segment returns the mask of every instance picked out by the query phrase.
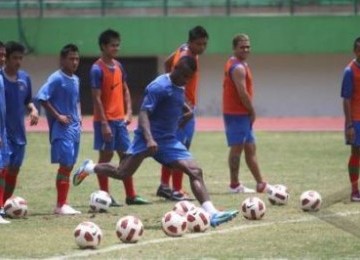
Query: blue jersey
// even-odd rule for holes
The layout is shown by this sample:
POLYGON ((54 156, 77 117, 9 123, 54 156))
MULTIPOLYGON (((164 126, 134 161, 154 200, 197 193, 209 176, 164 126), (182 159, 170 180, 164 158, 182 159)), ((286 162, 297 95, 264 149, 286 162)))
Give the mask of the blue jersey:
MULTIPOLYGON (((97 89, 101 89, 101 87, 103 83, 103 71, 100 66, 96 63, 94 63, 91 68, 90 73, 90 79, 91 87, 97 89)), ((116 61, 114 62, 116 62, 115 66, 119 66, 122 72, 122 81, 125 82, 126 82, 126 80, 127 76, 120 62, 116 61)), ((114 71, 114 68, 110 66, 107 67, 112 71, 113 69, 114 71)))
POLYGON ((6 125, 8 140, 16 144, 22 145, 26 144, 25 126, 24 124, 25 116, 27 112, 27 105, 31 102, 32 98, 32 87, 30 78, 28 74, 22 70, 17 71, 17 79, 14 81, 9 80, 4 73, 4 71, 0 72, 3 76, 5 88, 6 110, 6 125))
POLYGON ((6 119, 5 92, 3 79, 1 75, 0 76, 0 137, 1 141, 0 152, 0 170, 7 166, 9 157, 8 156, 8 150, 6 132, 6 119))
MULTIPOLYGON (((184 91, 184 87, 180 87, 173 84, 170 79, 169 74, 164 74, 159 76, 147 86, 143 102, 140 110, 149 112, 149 116, 151 132, 155 140, 161 140, 176 137, 179 121, 183 114, 183 108, 185 100, 184 91)), ((140 127, 138 127, 137 132, 141 132, 142 131, 140 127)))
POLYGON ((80 134, 81 130, 80 125, 80 117, 78 109, 79 101, 79 79, 76 75, 70 76, 67 75, 60 70, 59 70, 51 74, 44 85, 40 89, 36 97, 36 101, 49 101, 51 104, 59 114, 69 116, 71 119, 71 123, 65 126, 58 121, 49 113, 47 113, 48 124, 50 131, 50 140, 51 142, 57 139, 66 139, 78 142, 80 141, 80 134))

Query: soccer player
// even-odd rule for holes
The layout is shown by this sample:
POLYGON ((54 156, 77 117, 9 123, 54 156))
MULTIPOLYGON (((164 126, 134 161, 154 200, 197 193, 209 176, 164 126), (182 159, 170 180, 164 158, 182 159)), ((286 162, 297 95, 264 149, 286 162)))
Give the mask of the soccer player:
POLYGON ((30 125, 32 126, 37 124, 39 119, 38 112, 32 101, 32 87, 30 77, 21 67, 25 52, 25 48, 22 44, 12 41, 5 43, 6 51, 6 55, 5 66, 0 72, 4 80, 5 89, 6 111, 6 125, 7 137, 10 155, 9 164, 5 171, 5 185, 4 202, 13 195, 21 165, 22 165, 25 153, 26 140, 25 123, 25 115, 28 114, 30 119, 30 125))
POLYGON ((350 199, 354 202, 360 202, 360 196, 358 184, 360 164, 360 37, 355 39, 353 46, 353 50, 355 58, 347 65, 344 71, 341 89, 341 96, 343 99, 343 107, 345 122, 345 129, 344 131, 346 140, 346 144, 351 146, 351 151, 348 163, 348 170, 351 186, 351 194, 350 199))
MULTIPOLYGON (((197 98, 197 90, 199 78, 199 70, 198 57, 205 51, 209 37, 207 31, 201 26, 196 26, 189 31, 187 43, 182 44, 179 48, 166 59, 165 64, 165 72, 170 73, 181 57, 187 57, 185 56, 193 57, 197 63, 197 70, 187 84, 185 92, 185 101, 192 111, 196 110, 197 98)), ((165 166, 162 166, 161 171, 161 183, 157 191, 157 196, 176 201, 187 200, 191 200, 187 193, 182 190, 182 186, 183 172, 178 170, 172 170, 165 166), (172 176, 172 190, 170 187, 170 179, 172 176)), ((194 113, 190 113, 184 116, 184 120, 188 120, 185 118, 191 114, 191 118, 184 124, 180 123, 177 133, 178 138, 189 150, 195 129, 195 120, 194 113)))
POLYGON ((242 152, 245 151, 245 160, 248 167, 257 183, 256 188, 256 192, 265 192, 270 186, 263 179, 257 162, 255 138, 253 130, 253 124, 256 118, 254 106, 252 101, 254 89, 253 88, 253 78, 249 67, 246 61, 250 53, 250 39, 248 35, 244 34, 239 34, 234 37, 232 41, 233 51, 233 56, 228 59, 225 65, 223 85, 223 116, 227 141, 228 145, 230 149, 228 157, 228 162, 230 173, 230 182, 229 191, 235 193, 253 193, 255 190, 248 188, 239 181, 240 159, 242 152))
POLYGON ((195 196, 203 207, 211 216, 211 225, 216 226, 222 223, 229 221, 237 215, 238 211, 218 211, 210 200, 207 190, 204 183, 202 169, 198 166, 190 153, 186 148, 176 137, 176 133, 178 125, 184 111, 184 86, 191 78, 196 70, 196 59, 189 57, 183 57, 177 64, 171 73, 161 75, 148 85, 146 89, 138 120, 138 126, 136 130, 133 142, 125 159, 121 161, 120 165, 116 167, 108 163, 95 164, 90 160, 85 160, 73 176, 73 185, 78 185, 90 174, 94 174, 107 176, 118 179, 123 179, 133 175, 145 158, 150 156, 162 164, 185 172, 189 177, 191 188, 195 196))
POLYGON ((81 118, 79 88, 79 78, 74 74, 78 67, 79 63, 79 51, 77 46, 73 44, 67 44, 60 50, 60 69, 51 74, 45 83, 38 92, 36 98, 45 109, 49 128, 49 134, 51 146, 51 163, 59 164, 56 178, 57 202, 54 213, 60 215, 72 215, 81 213, 70 206, 67 202, 67 198, 70 185, 70 175, 78 156, 81 130, 81 118))
MULTIPOLYGON (((5 128, 6 121, 5 92, 4 88, 4 84, 2 76, 0 74, 0 224, 7 224, 11 222, 9 221, 4 219, 5 214, 4 209, 4 203, 5 201, 3 200, 5 188, 5 173, 4 169, 7 167, 8 161, 8 150, 7 146, 6 127, 5 128)), ((0 47, 2 43, 0 41, 0 47)))
MULTIPOLYGON (((130 140, 127 125, 132 121, 132 112, 130 92, 126 80, 126 75, 121 64, 116 59, 120 45, 120 34, 116 31, 109 29, 100 34, 98 42, 101 52, 101 57, 93 64, 90 74, 94 112, 94 149, 99 151, 98 163, 105 163, 110 162, 114 154, 114 150, 118 155, 121 162, 125 153, 130 145, 130 140)), ((150 204, 147 200, 136 194, 133 182, 133 178, 130 176, 123 180, 126 194, 126 204, 131 205, 135 205, 150 204)), ((98 175, 98 181, 101 190, 109 192, 108 176, 98 175)), ((112 197, 112 202, 111 206, 121 206, 112 197)))

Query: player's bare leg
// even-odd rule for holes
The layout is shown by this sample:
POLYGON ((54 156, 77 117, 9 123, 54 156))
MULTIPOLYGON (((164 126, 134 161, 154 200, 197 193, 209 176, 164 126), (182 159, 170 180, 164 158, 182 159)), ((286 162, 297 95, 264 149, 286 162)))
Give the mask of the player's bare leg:
POLYGON ((239 178, 240 164, 240 160, 242 152, 244 149, 244 145, 235 145, 230 147, 230 149, 228 157, 228 164, 230 172, 230 186, 229 188, 230 192, 237 193, 253 193, 256 191, 245 186, 240 182, 239 178))
POLYGON ((203 174, 202 169, 198 167, 194 160, 181 160, 175 162, 170 165, 173 168, 181 171, 186 173, 189 176, 190 184, 192 191, 197 200, 202 204, 204 202, 209 200, 209 196, 203 180, 203 174))
POLYGON ((245 160, 248 167, 257 183, 257 191, 259 192, 263 192, 267 190, 267 185, 263 180, 257 159, 256 152, 256 147, 255 143, 246 143, 244 147, 245 156, 245 160))

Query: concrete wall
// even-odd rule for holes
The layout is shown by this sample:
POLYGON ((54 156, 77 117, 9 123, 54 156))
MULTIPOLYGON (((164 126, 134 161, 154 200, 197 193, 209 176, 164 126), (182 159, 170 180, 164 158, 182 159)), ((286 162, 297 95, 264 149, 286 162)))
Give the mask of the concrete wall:
MULTIPOLYGON (((347 55, 343 54, 313 55, 267 55, 253 54, 248 61, 253 71, 255 84, 255 104, 258 115, 263 117, 284 116, 338 116, 342 115, 341 100, 339 96, 342 73, 344 66, 352 59, 351 52, 347 55)), ((220 55, 205 55, 200 59, 201 73, 199 92, 199 101, 198 114, 203 115, 212 116, 221 114, 222 88, 223 66, 228 56, 220 55)), ((24 68, 32 75, 34 94, 51 72, 57 68, 57 57, 53 56, 43 56, 39 57, 29 56, 25 58, 24 68)), ((163 72, 162 64, 165 56, 160 56, 158 72, 163 72)))

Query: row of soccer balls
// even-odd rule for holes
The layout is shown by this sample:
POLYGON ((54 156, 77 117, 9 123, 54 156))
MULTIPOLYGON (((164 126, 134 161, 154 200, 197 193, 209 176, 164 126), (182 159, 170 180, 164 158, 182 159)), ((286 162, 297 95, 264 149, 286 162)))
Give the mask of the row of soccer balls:
MULTIPOLYGON (((196 206, 190 202, 186 201, 182 201, 175 204, 174 208, 170 211, 166 212, 162 218, 161 223, 162 229, 166 235, 173 237, 177 237, 181 236, 187 232, 205 232, 210 226, 210 215, 201 208, 196 206)), ((144 227, 140 219, 134 216, 129 215, 119 219, 116 224, 115 233, 120 240, 125 243, 136 243, 142 236, 144 232, 144 227)), ((96 248, 102 240, 103 234, 99 226, 92 222, 86 221, 79 224, 74 231, 75 242, 81 249, 92 248, 96 248)))
MULTIPOLYGON (((5 201, 4 209, 7 216, 14 218, 21 218, 26 216, 28 211, 27 201, 19 196, 14 196, 5 201)), ((243 202, 241 207, 244 217, 248 219, 258 219, 262 217, 265 212, 265 205, 258 197, 250 197, 243 202)), ((305 211, 316 211, 320 209, 322 201, 322 199, 319 193, 313 190, 309 190, 302 193, 300 197, 300 208, 305 211)), ((93 212, 98 212, 102 210, 108 210, 111 203, 111 197, 106 191, 95 191, 90 195, 89 206, 93 212)), ((289 197, 288 188, 283 185, 279 184, 274 186, 267 192, 267 196, 270 203, 274 205, 283 205, 287 204, 289 197)))
MULTIPOLYGON (((197 207, 192 203, 187 201, 182 201, 175 204, 174 208, 170 211, 165 213, 161 221, 162 229, 166 235, 173 237, 180 237, 188 231, 193 232, 205 232, 210 226, 210 215, 201 208, 197 207)), ((135 243, 143 236, 144 228, 142 222, 136 217, 132 216, 125 216, 118 221, 116 225, 116 235, 123 243, 135 243)), ((74 231, 75 241, 80 248, 95 248, 99 245, 102 238, 102 231, 97 225, 91 222, 83 222, 78 225, 74 231)), ((266 210, 265 203, 260 199, 256 197, 249 197, 242 202, 241 209, 242 214, 246 219, 253 220, 260 220, 264 215, 266 210)), ((301 196, 301 208, 305 211, 316 211, 320 209, 321 201, 321 197, 319 193, 315 191, 306 191, 301 196)), ((270 202, 274 205, 283 205, 287 203, 289 195, 285 186, 281 185, 275 185, 273 189, 267 193, 270 202)), ((90 197, 90 205, 93 210, 106 209, 98 205, 100 198, 94 199, 99 196, 99 192, 95 192, 90 197)), ((101 196, 105 194, 100 192, 101 196)))

